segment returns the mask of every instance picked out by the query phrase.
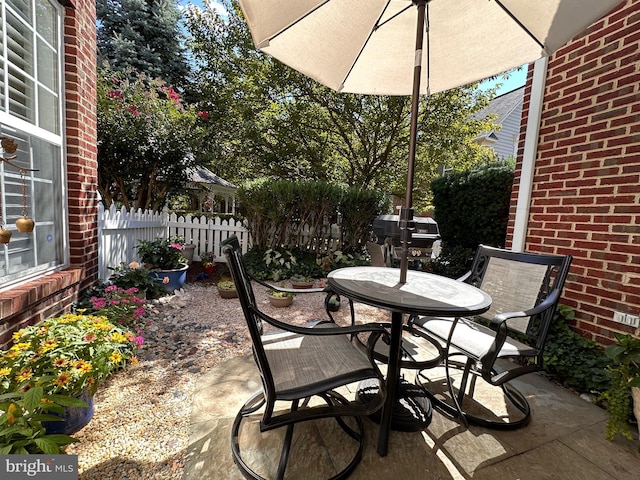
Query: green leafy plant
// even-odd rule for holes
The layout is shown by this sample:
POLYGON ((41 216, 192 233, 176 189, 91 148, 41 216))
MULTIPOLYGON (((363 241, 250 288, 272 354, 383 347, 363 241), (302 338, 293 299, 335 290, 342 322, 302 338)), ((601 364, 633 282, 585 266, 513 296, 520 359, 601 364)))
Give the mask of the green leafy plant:
POLYGON ((543 362, 545 371, 555 376, 564 386, 575 389, 581 392, 598 393, 605 391, 608 387, 609 381, 606 371, 609 362, 604 354, 602 346, 595 342, 585 338, 571 329, 569 323, 574 319, 575 313, 571 307, 560 304, 557 309, 553 318, 545 346, 543 362))
POLYGON ((279 298, 294 298, 296 294, 289 292, 285 292, 272 289, 268 289, 270 290, 267 290, 267 294, 272 297, 279 298))
POLYGON ((640 339, 627 334, 626 335, 615 333, 616 343, 605 347, 605 354, 612 362, 607 371, 610 377, 611 383, 604 395, 608 403, 609 418, 606 429, 606 438, 612 440, 617 433, 629 439, 633 439, 628 422, 632 412, 632 406, 631 387, 640 387, 640 339))
POLYGON ((99 383, 117 370, 123 368, 129 360, 134 359, 134 351, 141 342, 134 334, 124 327, 109 322, 106 317, 80 314, 66 314, 60 317, 48 319, 36 325, 26 327, 14 333, 12 347, 0 355, 0 386, 7 392, 14 392, 28 389, 34 386, 44 386, 46 394, 59 394, 79 395, 87 389, 91 396, 96 390, 99 383))
POLYGON ((231 280, 220 280, 216 285, 219 290, 228 290, 226 291, 232 290, 236 290, 236 288, 235 283, 231 280))
POLYGON ((188 265, 187 259, 181 254, 184 247, 184 239, 181 237, 172 237, 167 239, 159 238, 152 240, 140 240, 137 247, 141 262, 150 269, 163 270, 170 270, 183 268, 188 265))
MULTIPOLYGON (((41 422, 48 421, 59 421, 60 417, 54 413, 62 413, 65 406, 86 406, 85 402, 68 395, 54 394, 47 393, 48 388, 40 384, 28 384, 16 391, 0 394, 0 454, 55 454, 64 453, 60 448, 77 440, 65 434, 47 434, 41 422)), ((44 380, 44 385, 52 382, 50 378, 44 380)))
POLYGON ((125 289, 136 288, 140 291, 143 290, 155 290, 157 283, 152 280, 149 276, 150 270, 137 262, 134 261, 127 264, 123 262, 119 267, 109 267, 113 272, 109 278, 109 282, 114 285, 125 289))

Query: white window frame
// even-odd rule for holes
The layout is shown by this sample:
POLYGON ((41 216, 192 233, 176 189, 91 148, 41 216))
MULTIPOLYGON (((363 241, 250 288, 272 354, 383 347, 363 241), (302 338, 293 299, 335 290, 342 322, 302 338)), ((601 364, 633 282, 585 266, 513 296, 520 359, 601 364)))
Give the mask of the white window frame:
MULTIPOLYGON (((0 162, 0 206, 4 228, 13 232, 9 244, 0 244, 0 292, 18 283, 67 266, 69 262, 66 168, 64 93, 64 9, 56 0, 23 0, 31 5, 31 18, 23 24, 33 32, 32 45, 33 51, 31 76, 34 81, 33 123, 10 113, 8 109, 9 79, 9 57, 7 13, 13 10, 10 1, 4 0, 0 3, 1 40, 0 45, 0 67, 3 80, 0 107, 0 130, 2 136, 11 137, 11 132, 15 130, 17 138, 28 136, 29 142, 20 142, 15 163, 24 168, 38 168, 38 162, 49 156, 37 158, 33 148, 34 142, 41 146, 44 141, 55 153, 48 178, 43 174, 24 172, 27 185, 27 214, 37 222, 33 233, 18 233, 14 222, 21 214, 16 215, 16 182, 21 183, 21 172, 4 162, 0 162), (56 67, 55 81, 57 85, 57 91, 52 90, 39 80, 37 51, 39 44, 57 50, 53 56, 56 67), (57 49, 38 34, 36 20, 38 4, 46 4, 54 8, 57 49), (54 133, 39 126, 39 94, 40 88, 53 94, 58 111, 53 124, 54 133), (54 206, 49 210, 49 218, 39 222, 36 186, 44 190, 46 194, 53 197, 54 206), (38 245, 43 245, 43 250, 51 249, 46 253, 39 256, 38 245), (48 228, 56 234, 47 233, 48 228), (7 216, 7 207, 11 213, 7 216)), ((50 205, 39 205, 42 210, 50 205)))

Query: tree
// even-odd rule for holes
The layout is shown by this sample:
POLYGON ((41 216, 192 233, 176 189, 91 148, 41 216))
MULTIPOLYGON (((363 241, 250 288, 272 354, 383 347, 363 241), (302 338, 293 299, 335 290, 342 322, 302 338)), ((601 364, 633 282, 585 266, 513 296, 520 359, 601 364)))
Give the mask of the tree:
MULTIPOLYGON (((195 76, 200 100, 209 104, 215 118, 219 158, 213 159, 216 170, 236 182, 246 178, 264 176, 286 179, 328 180, 357 187, 382 189, 389 193, 403 195, 407 168, 410 97, 371 96, 336 93, 256 50, 236 2, 223 0, 227 13, 222 16, 210 9, 190 9, 185 18, 197 71, 195 76)), ((492 94, 479 92, 472 85, 421 98, 420 106, 416 177, 414 198, 419 206, 429 202, 429 185, 439 165, 445 164, 448 168, 461 169, 484 162, 493 156, 489 150, 474 144, 473 140, 484 130, 495 127, 490 122, 474 120, 472 114, 486 106, 492 94)))
POLYGON ((197 151, 199 141, 204 135, 201 124, 205 121, 192 107, 185 106, 176 91, 157 80, 150 81, 144 74, 138 74, 132 81, 130 72, 119 72, 106 68, 98 70, 98 188, 106 205, 116 202, 126 207, 158 210, 164 206, 168 196, 182 192, 186 183, 188 169, 196 163, 192 152, 197 151))
POLYGON ((183 37, 179 23, 181 16, 175 0, 97 0, 96 5, 98 22, 97 26, 98 60, 100 66, 107 62, 112 68, 122 71, 131 71, 143 73, 149 78, 158 78, 175 87, 184 87, 188 79, 189 69, 182 41, 183 37))

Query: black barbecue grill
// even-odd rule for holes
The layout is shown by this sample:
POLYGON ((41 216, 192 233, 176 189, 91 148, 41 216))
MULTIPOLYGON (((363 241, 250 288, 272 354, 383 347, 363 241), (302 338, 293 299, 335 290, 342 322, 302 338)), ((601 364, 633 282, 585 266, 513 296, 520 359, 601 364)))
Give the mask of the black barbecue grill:
MULTIPOLYGON (((411 257, 419 257, 430 256, 433 247, 433 243, 441 238, 439 232, 438 226, 435 220, 430 217, 414 217, 415 229, 412 234, 412 239, 409 248, 411 257)), ((398 223, 399 219, 399 215, 379 215, 373 222, 373 232, 376 243, 383 245, 387 245, 395 250, 401 247, 400 238, 401 232, 398 223)))

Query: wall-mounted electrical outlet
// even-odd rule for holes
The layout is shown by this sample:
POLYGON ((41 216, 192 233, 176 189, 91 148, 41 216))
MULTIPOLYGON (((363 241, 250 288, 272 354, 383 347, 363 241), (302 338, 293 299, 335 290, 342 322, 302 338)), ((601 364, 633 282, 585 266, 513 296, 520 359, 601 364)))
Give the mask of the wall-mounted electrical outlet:
POLYGON ((638 316, 615 311, 612 319, 616 322, 631 326, 637 328, 640 324, 640 317, 638 316))

